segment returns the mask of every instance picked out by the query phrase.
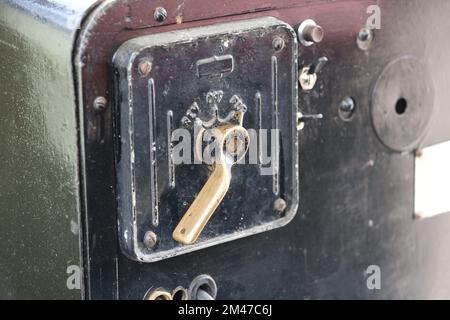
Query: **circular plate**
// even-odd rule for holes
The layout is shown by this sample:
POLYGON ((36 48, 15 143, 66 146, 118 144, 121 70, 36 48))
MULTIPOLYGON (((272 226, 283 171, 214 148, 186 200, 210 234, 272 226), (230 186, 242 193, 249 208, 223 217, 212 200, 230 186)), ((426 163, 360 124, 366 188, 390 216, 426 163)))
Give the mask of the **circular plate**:
POLYGON ((377 81, 372 96, 372 110, 371 110, 373 125, 377 135, 384 145, 393 150, 401 152, 410 151, 414 150, 418 145, 425 134, 431 119, 434 102, 434 89, 432 79, 426 68, 418 59, 411 57, 404 57, 393 61, 384 69, 377 81))

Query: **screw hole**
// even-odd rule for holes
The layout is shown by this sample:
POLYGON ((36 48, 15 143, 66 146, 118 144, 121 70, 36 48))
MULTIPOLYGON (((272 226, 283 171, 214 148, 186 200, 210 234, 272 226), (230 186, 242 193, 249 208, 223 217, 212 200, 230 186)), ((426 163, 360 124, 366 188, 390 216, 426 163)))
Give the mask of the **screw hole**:
POLYGON ((284 39, 278 36, 274 38, 272 43, 273 47, 277 52, 282 50, 284 48, 285 44, 285 43, 284 39))
POLYGON ((403 98, 401 98, 396 102, 395 109, 396 113, 400 115, 404 114, 406 111, 408 107, 407 100, 403 98))

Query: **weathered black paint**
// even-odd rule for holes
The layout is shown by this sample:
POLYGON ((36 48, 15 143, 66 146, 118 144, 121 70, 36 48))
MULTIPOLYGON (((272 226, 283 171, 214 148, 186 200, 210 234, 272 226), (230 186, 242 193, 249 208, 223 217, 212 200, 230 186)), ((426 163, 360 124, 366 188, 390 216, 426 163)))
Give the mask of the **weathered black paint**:
MULTIPOLYGON (((26 118, 37 104, 43 112, 35 114, 31 134, 10 125, 15 113, 13 109, 4 116, 6 127, 25 138, 17 141, 26 155, 32 155, 37 137, 47 137, 48 132, 42 130, 54 114, 52 109, 58 93, 65 92, 68 103, 58 111, 76 112, 69 86, 80 84, 78 95, 81 164, 80 171, 84 241, 82 245, 85 256, 86 298, 141 299, 150 286, 172 288, 189 283, 197 274, 208 273, 214 277, 219 287, 218 298, 450 298, 450 278, 447 273, 450 265, 450 215, 442 215, 431 219, 413 220, 413 154, 392 152, 379 140, 373 129, 370 110, 373 88, 383 69, 394 60, 404 56, 415 56, 431 72, 434 86, 434 110, 429 132, 422 145, 428 145, 450 139, 449 77, 450 62, 446 57, 450 49, 448 40, 450 3, 444 0, 424 1, 381 1, 381 29, 375 31, 375 38, 370 50, 362 51, 356 46, 356 36, 368 17, 366 7, 376 1, 230 1, 226 7, 221 1, 209 1, 207 6, 200 6, 192 1, 162 1, 156 4, 150 1, 127 0, 104 3, 85 19, 76 45, 59 54, 65 71, 54 75, 54 85, 64 83, 64 88, 55 91, 52 99, 43 99, 44 90, 22 92, 28 101, 36 102, 31 96, 40 97, 41 104, 25 103, 30 107, 21 114, 26 118), (300 209, 295 219, 287 227, 152 264, 142 264, 129 260, 119 250, 117 238, 112 118, 111 103, 102 114, 94 109, 93 102, 97 96, 104 96, 112 103, 112 75, 108 73, 112 53, 126 40, 146 34, 256 16, 274 16, 293 25, 312 17, 321 24, 326 34, 323 42, 308 48, 300 47, 300 65, 308 65, 321 56, 328 56, 329 62, 322 71, 315 89, 309 93, 300 93, 300 111, 307 113, 324 113, 324 120, 308 125, 300 134, 300 209), (368 291, 364 271, 371 264, 380 265, 382 273, 382 290, 368 291), (346 95, 355 98, 356 108, 351 121, 343 121, 339 116, 339 104, 346 95), (153 20, 153 11, 158 4, 168 10, 168 17, 162 24, 153 20), (72 48, 75 54, 76 83, 68 75, 72 48)), ((8 240, 8 247, 2 247, 2 266, 16 271, 3 288, 20 288, 10 297, 71 297, 54 277, 67 259, 78 241, 64 225, 56 230, 36 228, 27 217, 23 222, 28 232, 28 241, 11 241, 9 228, 0 238, 8 240), (20 261, 11 259, 14 248, 21 248, 20 261), (54 245, 59 240, 68 241, 62 248, 54 245), (39 250, 31 250, 37 238, 39 250), (53 248, 55 254, 46 254, 53 248)), ((11 152, 6 153, 13 175, 8 181, 18 192, 17 198, 3 197, 2 206, 16 205, 6 213, 22 212, 19 204, 35 209, 36 217, 43 217, 48 208, 61 208, 52 212, 70 212, 68 217, 77 216, 79 210, 74 204, 79 198, 75 194, 71 208, 63 198, 69 194, 51 182, 47 191, 39 183, 29 192, 30 181, 40 182, 58 171, 65 181, 74 186, 75 149, 73 116, 67 115, 72 129, 61 132, 70 155, 50 152, 57 165, 45 160, 37 167, 31 167, 35 179, 14 172, 26 166, 11 152), (70 174, 59 170, 64 159, 69 159, 70 174), (48 166, 54 167, 48 174, 42 174, 48 166)), ((67 219, 56 214, 43 225, 60 226, 59 221, 67 219)), ((2 143, 10 144, 10 130, 2 129, 2 143)), ((13 80, 15 63, 6 64, 13 80)), ((41 58, 54 57, 44 49, 41 58)), ((65 121, 57 118, 53 123, 58 127, 65 121)), ((21 225, 14 215, 16 230, 21 230, 21 225)), ((30 80, 35 79, 38 71, 32 70, 30 80)), ((2 57, 9 46, 2 44, 2 57)), ((412 77, 402 81, 415 83, 412 77)), ((2 37, 5 21, 2 15, 2 37)), ((42 47, 55 48, 49 43, 42 47)), ((2 170, 2 177, 10 171, 2 170)))
POLYGON ((120 131, 116 134, 120 151, 116 156, 118 203, 119 238, 123 252, 133 259, 148 262, 163 259, 208 246, 280 227, 290 221, 298 210, 298 166, 297 105, 298 99, 297 78, 297 35, 291 27, 274 18, 261 18, 210 27, 204 27, 162 34, 164 44, 159 35, 137 38, 125 43, 114 56, 114 68, 117 74, 117 94, 121 103, 115 108, 120 111, 120 131), (185 246, 172 239, 173 231, 211 174, 212 166, 194 164, 195 130, 191 119, 186 117, 188 110, 194 103, 199 112, 197 121, 211 122, 216 108, 221 121, 233 121, 235 103, 231 102, 236 96, 245 107, 243 126, 250 134, 250 148, 244 160, 245 164, 233 165, 230 188, 194 245, 185 246), (199 77, 196 64, 214 56, 225 57, 233 61, 233 71, 224 76, 199 77), (170 144, 185 143, 176 134, 183 129, 189 136, 189 163, 173 165, 168 161, 178 155, 170 149, 170 144), (158 242, 156 247, 149 249, 141 242, 148 230, 157 233, 158 242), (149 75, 143 76, 138 67, 140 62, 152 60, 152 69, 149 75), (287 208, 281 214, 274 209, 276 200, 282 198, 287 208), (207 95, 221 91, 219 103, 207 103, 207 95), (280 38, 284 43, 281 49, 273 49, 273 39, 280 38), (171 188, 170 169, 174 171, 173 184, 171 188), (183 119, 188 119, 192 125, 183 125, 183 119), (264 147, 259 135, 264 138, 268 148, 264 147), (172 114, 169 124, 168 111, 172 114), (276 136, 272 130, 280 130, 276 136))

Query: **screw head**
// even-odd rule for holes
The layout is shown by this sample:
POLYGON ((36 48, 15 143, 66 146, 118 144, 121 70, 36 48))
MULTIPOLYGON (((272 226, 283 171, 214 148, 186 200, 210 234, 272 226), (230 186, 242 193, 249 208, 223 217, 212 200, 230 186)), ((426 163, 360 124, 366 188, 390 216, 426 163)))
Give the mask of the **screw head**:
POLYGON ((146 247, 150 249, 154 248, 156 246, 157 242, 157 235, 152 231, 147 231, 144 236, 143 242, 146 247))
POLYGON ((278 214, 282 214, 286 209, 287 205, 284 199, 280 198, 279 198, 275 201, 274 205, 274 209, 278 214))
POLYGON ((358 47, 362 50, 368 50, 370 47, 372 43, 373 39, 373 30, 367 27, 363 27, 359 32, 357 36, 357 43, 358 47))
POLYGON ((361 29, 358 35, 359 40, 363 41, 367 41, 370 36, 370 32, 366 29, 368 28, 365 28, 361 29))
POLYGON ((156 21, 161 23, 162 22, 166 20, 167 16, 167 12, 165 8, 161 7, 157 7, 154 12, 154 18, 156 21))
POLYGON ((94 109, 99 112, 105 111, 107 103, 107 99, 105 97, 99 96, 94 101, 94 109))
POLYGON ((354 113, 356 106, 354 99, 350 97, 345 97, 341 102, 339 106, 339 113, 340 117, 344 120, 350 120, 354 113))
POLYGON ((140 62, 138 66, 139 73, 143 76, 147 76, 151 72, 152 68, 152 62, 148 60, 144 60, 140 62))
POLYGON ((354 110, 355 105, 353 99, 349 97, 347 97, 341 102, 340 107, 340 109, 345 112, 349 112, 354 110))
POLYGON ((285 42, 283 38, 278 36, 276 36, 273 40, 272 45, 276 52, 277 51, 281 51, 284 47, 285 46, 285 42))

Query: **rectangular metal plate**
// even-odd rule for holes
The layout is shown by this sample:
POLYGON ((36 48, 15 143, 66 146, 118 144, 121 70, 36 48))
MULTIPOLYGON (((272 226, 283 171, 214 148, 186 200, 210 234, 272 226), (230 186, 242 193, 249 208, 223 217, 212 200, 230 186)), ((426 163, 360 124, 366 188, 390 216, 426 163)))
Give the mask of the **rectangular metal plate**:
POLYGON ((417 155, 415 162, 415 215, 420 218, 429 218, 441 214, 450 212, 450 141, 442 143, 422 149, 417 155))
POLYGON ((129 257, 138 261, 151 262, 265 231, 285 225, 295 216, 298 205, 298 138, 296 129, 297 101, 297 45, 296 34, 290 26, 274 18, 267 17, 145 36, 128 41, 119 48, 113 59, 116 84, 117 108, 116 112, 118 201, 119 238, 123 252, 129 257), (176 164, 174 150, 178 141, 173 134, 186 126, 186 118, 191 115, 190 107, 196 105, 203 121, 213 116, 215 107, 222 119, 233 110, 233 97, 238 97, 247 108, 243 125, 251 134, 251 147, 244 164, 235 165, 232 170, 232 179, 230 189, 206 226, 199 239, 192 245, 182 245, 172 239, 172 232, 210 175, 210 167, 204 164, 176 164), (157 245, 150 248, 142 242, 147 231, 155 232, 157 245), (220 93, 221 100, 213 103, 207 99, 207 94, 220 93), (263 141, 269 142, 266 149, 263 141))

